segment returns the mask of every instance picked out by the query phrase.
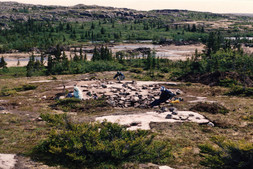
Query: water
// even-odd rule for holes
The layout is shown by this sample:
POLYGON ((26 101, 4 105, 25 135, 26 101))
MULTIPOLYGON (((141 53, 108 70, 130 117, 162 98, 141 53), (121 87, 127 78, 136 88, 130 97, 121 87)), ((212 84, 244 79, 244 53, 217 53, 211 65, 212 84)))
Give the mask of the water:
POLYGON ((224 39, 235 40, 238 38, 238 39, 243 40, 244 39, 249 40, 253 40, 253 37, 225 37, 224 39))

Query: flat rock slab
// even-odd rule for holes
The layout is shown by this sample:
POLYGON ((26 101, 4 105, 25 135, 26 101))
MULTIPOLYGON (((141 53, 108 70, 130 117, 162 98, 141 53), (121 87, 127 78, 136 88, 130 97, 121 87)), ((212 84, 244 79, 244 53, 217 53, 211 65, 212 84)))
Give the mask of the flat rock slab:
POLYGON ((159 113, 155 112, 149 112, 137 114, 121 115, 114 115, 98 117, 97 116, 96 120, 101 122, 105 120, 109 122, 115 123, 119 123, 121 125, 127 126, 129 130, 136 130, 138 129, 149 130, 151 129, 149 124, 152 122, 167 122, 171 123, 178 122, 194 122, 202 124, 203 123, 207 123, 210 121, 209 120, 205 118, 205 117, 198 113, 190 111, 178 111, 178 115, 171 115, 171 118, 167 119, 166 118, 167 115, 172 113, 170 112, 159 113), (138 122, 138 125, 131 126, 131 124, 136 123, 134 122, 138 122))
POLYGON ((10 169, 14 168, 15 165, 17 161, 15 158, 16 155, 14 154, 0 154, 0 168, 3 169, 10 169))
POLYGON ((37 81, 32 81, 29 83, 48 83, 53 81, 55 80, 41 80, 37 81))
MULTIPOLYGON (((190 103, 205 103, 203 102, 211 103, 215 103, 218 101, 211 101, 207 100, 207 97, 196 97, 196 100, 188 101, 190 103)), ((188 95, 188 97, 189 97, 189 96, 188 95)), ((193 97, 194 97, 194 96, 193 95, 193 97)))
POLYGON ((159 169, 174 169, 168 166, 159 166, 159 169))

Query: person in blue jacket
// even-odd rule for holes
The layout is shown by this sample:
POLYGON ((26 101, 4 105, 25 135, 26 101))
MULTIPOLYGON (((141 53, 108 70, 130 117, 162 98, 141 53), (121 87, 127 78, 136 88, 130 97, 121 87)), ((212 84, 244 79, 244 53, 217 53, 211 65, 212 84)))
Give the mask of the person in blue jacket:
POLYGON ((171 92, 171 91, 167 89, 163 86, 162 85, 160 92, 161 90, 160 98, 155 100, 156 101, 154 101, 149 105, 152 107, 159 105, 162 103, 163 103, 170 99, 170 100, 175 96, 177 95, 171 92))
POLYGON ((114 80, 116 77, 118 81, 124 80, 125 78, 124 74, 122 72, 118 71, 116 72, 118 73, 114 76, 114 80))

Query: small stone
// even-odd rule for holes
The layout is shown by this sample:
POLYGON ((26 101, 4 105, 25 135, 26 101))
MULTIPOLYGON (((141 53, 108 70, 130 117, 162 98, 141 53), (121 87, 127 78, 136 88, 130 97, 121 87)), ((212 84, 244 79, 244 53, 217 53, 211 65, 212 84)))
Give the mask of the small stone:
POLYGON ((166 107, 162 107, 160 110, 163 112, 167 112, 168 110, 168 108, 166 107))
POLYGON ((170 114, 169 114, 164 118, 167 119, 172 119, 172 115, 170 114))
POLYGON ((179 95, 183 93, 180 89, 177 89, 176 92, 177 95, 179 95))
POLYGON ((60 95, 59 100, 65 99, 65 96, 61 96, 60 95))
POLYGON ((100 85, 104 88, 106 88, 108 87, 104 84, 100 85))
POLYGON ((178 112, 174 111, 173 110, 172 115, 178 115, 178 112))
POLYGON ((41 99, 46 99, 48 97, 45 95, 41 97, 43 98, 41 99))
POLYGON ((176 108, 172 107, 170 107, 169 110, 171 112, 176 111, 176 108))
POLYGON ((39 117, 34 120, 36 121, 42 121, 44 120, 40 117, 39 117))
POLYGON ((141 122, 139 121, 135 121, 131 123, 130 126, 137 126, 141 124, 141 122))
POLYGON ((208 121, 207 126, 214 127, 215 126, 214 123, 210 122, 209 123, 208 121))

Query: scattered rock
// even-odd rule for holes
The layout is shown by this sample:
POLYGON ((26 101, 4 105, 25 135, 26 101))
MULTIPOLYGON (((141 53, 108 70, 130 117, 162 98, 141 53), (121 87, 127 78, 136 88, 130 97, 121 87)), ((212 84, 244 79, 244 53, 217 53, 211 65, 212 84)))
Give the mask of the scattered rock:
POLYGON ((168 108, 167 107, 163 107, 159 110, 161 110, 161 112, 167 112, 168 110, 168 108))
POLYGON ((170 114, 169 114, 164 118, 167 119, 172 119, 172 115, 170 114))
POLYGON ((40 117, 38 117, 33 120, 37 121, 42 121, 44 120, 40 117))
POLYGON ((176 111, 176 108, 172 107, 170 107, 169 110, 171 112, 176 111))
POLYGON ((215 126, 214 123, 210 122, 209 123, 208 121, 207 126, 214 127, 215 126))
POLYGON ((173 115, 178 115, 178 112, 173 111, 172 114, 173 115))

